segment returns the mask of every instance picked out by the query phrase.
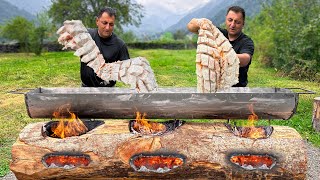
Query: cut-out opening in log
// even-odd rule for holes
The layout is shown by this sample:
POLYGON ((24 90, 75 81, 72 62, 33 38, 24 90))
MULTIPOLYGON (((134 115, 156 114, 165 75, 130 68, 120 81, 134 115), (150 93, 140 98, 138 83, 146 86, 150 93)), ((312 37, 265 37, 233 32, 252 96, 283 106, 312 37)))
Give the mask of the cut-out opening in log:
POLYGON ((57 152, 59 153, 55 153, 45 154, 47 155, 43 156, 42 161, 43 165, 48 168, 60 168, 69 169, 82 166, 88 166, 91 161, 90 156, 85 154, 79 153, 61 152, 57 152))
POLYGON ((144 172, 148 172, 165 173, 170 171, 183 165, 185 162, 186 157, 184 155, 178 154, 172 153, 174 154, 166 154, 156 153, 152 154, 148 153, 146 154, 143 153, 132 156, 130 159, 130 165, 135 171, 144 172))
POLYGON ((272 135, 274 128, 271 126, 253 126, 247 127, 233 126, 229 124, 225 124, 226 127, 236 136, 243 137, 241 138, 259 139, 264 139, 268 138, 272 135))
POLYGON ((230 162, 234 164, 243 169, 248 170, 270 170, 274 167, 276 163, 276 159, 270 155, 264 154, 265 155, 253 154, 235 154, 230 156, 230 162))
MULTIPOLYGON (((86 130, 79 133, 74 134, 70 133, 66 133, 65 136, 66 137, 76 136, 80 136, 87 133, 92 130, 104 124, 106 122, 99 120, 80 120, 86 128, 86 130)), ((41 130, 42 135, 45 137, 62 138, 55 134, 55 130, 58 126, 59 128, 59 123, 61 123, 61 121, 50 121, 43 126, 41 130)), ((68 121, 66 121, 62 123, 64 123, 64 127, 68 127, 68 121)))
POLYGON ((168 132, 173 131, 184 124, 185 122, 186 121, 178 120, 172 120, 161 122, 144 121, 130 120, 129 123, 129 128, 130 132, 135 134, 150 135, 161 135, 168 132))

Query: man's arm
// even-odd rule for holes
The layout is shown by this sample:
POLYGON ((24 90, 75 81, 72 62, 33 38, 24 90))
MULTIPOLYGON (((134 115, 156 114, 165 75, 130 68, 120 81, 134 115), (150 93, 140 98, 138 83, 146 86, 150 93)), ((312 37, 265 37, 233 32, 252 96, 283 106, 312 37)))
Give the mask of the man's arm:
POLYGON ((240 63, 240 67, 244 67, 248 65, 251 59, 251 55, 246 53, 242 53, 244 54, 237 54, 238 59, 239 57, 240 63))
POLYGON ((127 46, 125 45, 127 44, 123 44, 123 45, 119 51, 119 55, 118 60, 125 60, 130 59, 130 57, 127 46))
POLYGON ((251 38, 247 38, 243 44, 241 45, 240 49, 237 54, 238 59, 239 57, 240 63, 240 67, 244 67, 248 65, 249 64, 250 64, 252 57, 254 53, 254 44, 251 38))

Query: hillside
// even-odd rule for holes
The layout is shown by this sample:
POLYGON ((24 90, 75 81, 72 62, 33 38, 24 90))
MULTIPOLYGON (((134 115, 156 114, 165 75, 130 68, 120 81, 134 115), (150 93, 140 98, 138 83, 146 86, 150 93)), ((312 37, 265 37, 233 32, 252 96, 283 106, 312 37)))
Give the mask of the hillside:
POLYGON ((4 0, 0 0, 0 24, 2 24, 6 22, 8 20, 14 17, 19 16, 25 17, 26 19, 31 20, 35 18, 35 16, 24 10, 22 10, 11 4, 4 0))
POLYGON ((4 0, 6 1, 13 5, 34 15, 38 14, 40 12, 45 10, 49 8, 52 3, 51 0, 4 0))
POLYGON ((251 17, 260 12, 262 6, 265 2, 270 0, 261 0, 257 1, 247 0, 231 0, 227 1, 221 0, 212 0, 200 8, 192 12, 191 12, 184 17, 177 23, 173 25, 166 29, 166 31, 174 32, 178 30, 186 30, 186 26, 189 21, 193 18, 206 18, 211 20, 215 25, 219 25, 223 23, 225 19, 226 12, 229 6, 236 5, 240 6, 244 8, 246 12, 246 17, 251 17))

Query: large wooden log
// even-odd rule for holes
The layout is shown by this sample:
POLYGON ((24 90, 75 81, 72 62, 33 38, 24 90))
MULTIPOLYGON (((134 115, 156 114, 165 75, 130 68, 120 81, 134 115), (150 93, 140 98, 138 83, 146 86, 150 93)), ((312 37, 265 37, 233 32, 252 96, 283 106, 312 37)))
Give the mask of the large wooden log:
POLYGON ((208 124, 200 123, 187 123, 174 131, 160 136, 142 136, 130 133, 128 127, 128 121, 106 121, 104 125, 97 128, 81 136, 60 139, 41 136, 41 129, 45 123, 38 123, 30 124, 23 129, 17 141, 12 148, 12 161, 10 168, 14 173, 18 179, 38 179, 42 178, 51 179, 82 179, 127 178, 142 178, 191 179, 198 178, 221 179, 253 179, 257 178, 276 179, 287 179, 285 178, 305 179, 307 163, 306 160, 306 147, 300 135, 293 129, 289 127, 278 126, 274 127, 274 133, 267 139, 258 139, 258 140, 236 137, 222 124, 212 123, 208 124), (163 173, 151 172, 138 172, 130 166, 130 160, 134 155, 141 154, 154 154, 152 153, 173 154, 178 154, 185 157, 185 162, 180 166, 168 172, 163 173), (43 163, 43 158, 47 153, 82 153, 90 156, 91 160, 89 165, 70 169, 60 168, 48 168, 43 163), (238 154, 252 154, 267 155, 274 158, 276 163, 270 170, 248 170, 240 167, 230 162, 230 156, 238 154))
POLYGON ((159 119, 170 119, 168 118, 183 119, 247 119, 252 113, 249 107, 252 105, 254 113, 259 116, 259 119, 288 119, 295 113, 298 102, 298 95, 290 90, 281 88, 260 88, 235 87, 214 93, 197 93, 195 88, 159 88, 157 92, 153 93, 133 93, 130 89, 120 88, 40 88, 30 92, 25 95, 28 113, 31 118, 53 118, 53 114, 58 108, 70 104, 71 110, 81 118, 126 119, 134 119, 137 111, 146 113, 148 118, 159 119))
POLYGON ((314 103, 313 112, 312 121, 313 127, 316 131, 320 132, 320 97, 316 97, 315 99, 314 97, 314 103))

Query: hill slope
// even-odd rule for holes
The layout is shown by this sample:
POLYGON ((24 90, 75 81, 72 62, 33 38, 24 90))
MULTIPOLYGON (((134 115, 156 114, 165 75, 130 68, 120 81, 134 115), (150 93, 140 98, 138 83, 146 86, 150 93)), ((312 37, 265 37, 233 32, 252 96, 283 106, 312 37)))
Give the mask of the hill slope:
POLYGON ((25 19, 31 20, 35 18, 35 16, 24 10, 22 10, 11 4, 6 1, 2 0, 0 0, 0 24, 4 24, 7 20, 11 19, 17 16, 21 16, 27 18, 25 19))
POLYGON ((200 8, 192 12, 191 12, 184 17, 177 23, 173 25, 166 29, 166 31, 174 32, 178 30, 186 30, 186 26, 189 21, 193 18, 206 18, 211 20, 215 25, 219 25, 223 23, 225 19, 226 12, 229 6, 236 5, 243 7, 245 9, 246 13, 246 17, 251 17, 260 12, 262 5, 269 0, 261 0, 257 1, 247 0, 230 0, 226 1, 222 0, 212 0, 200 8))

